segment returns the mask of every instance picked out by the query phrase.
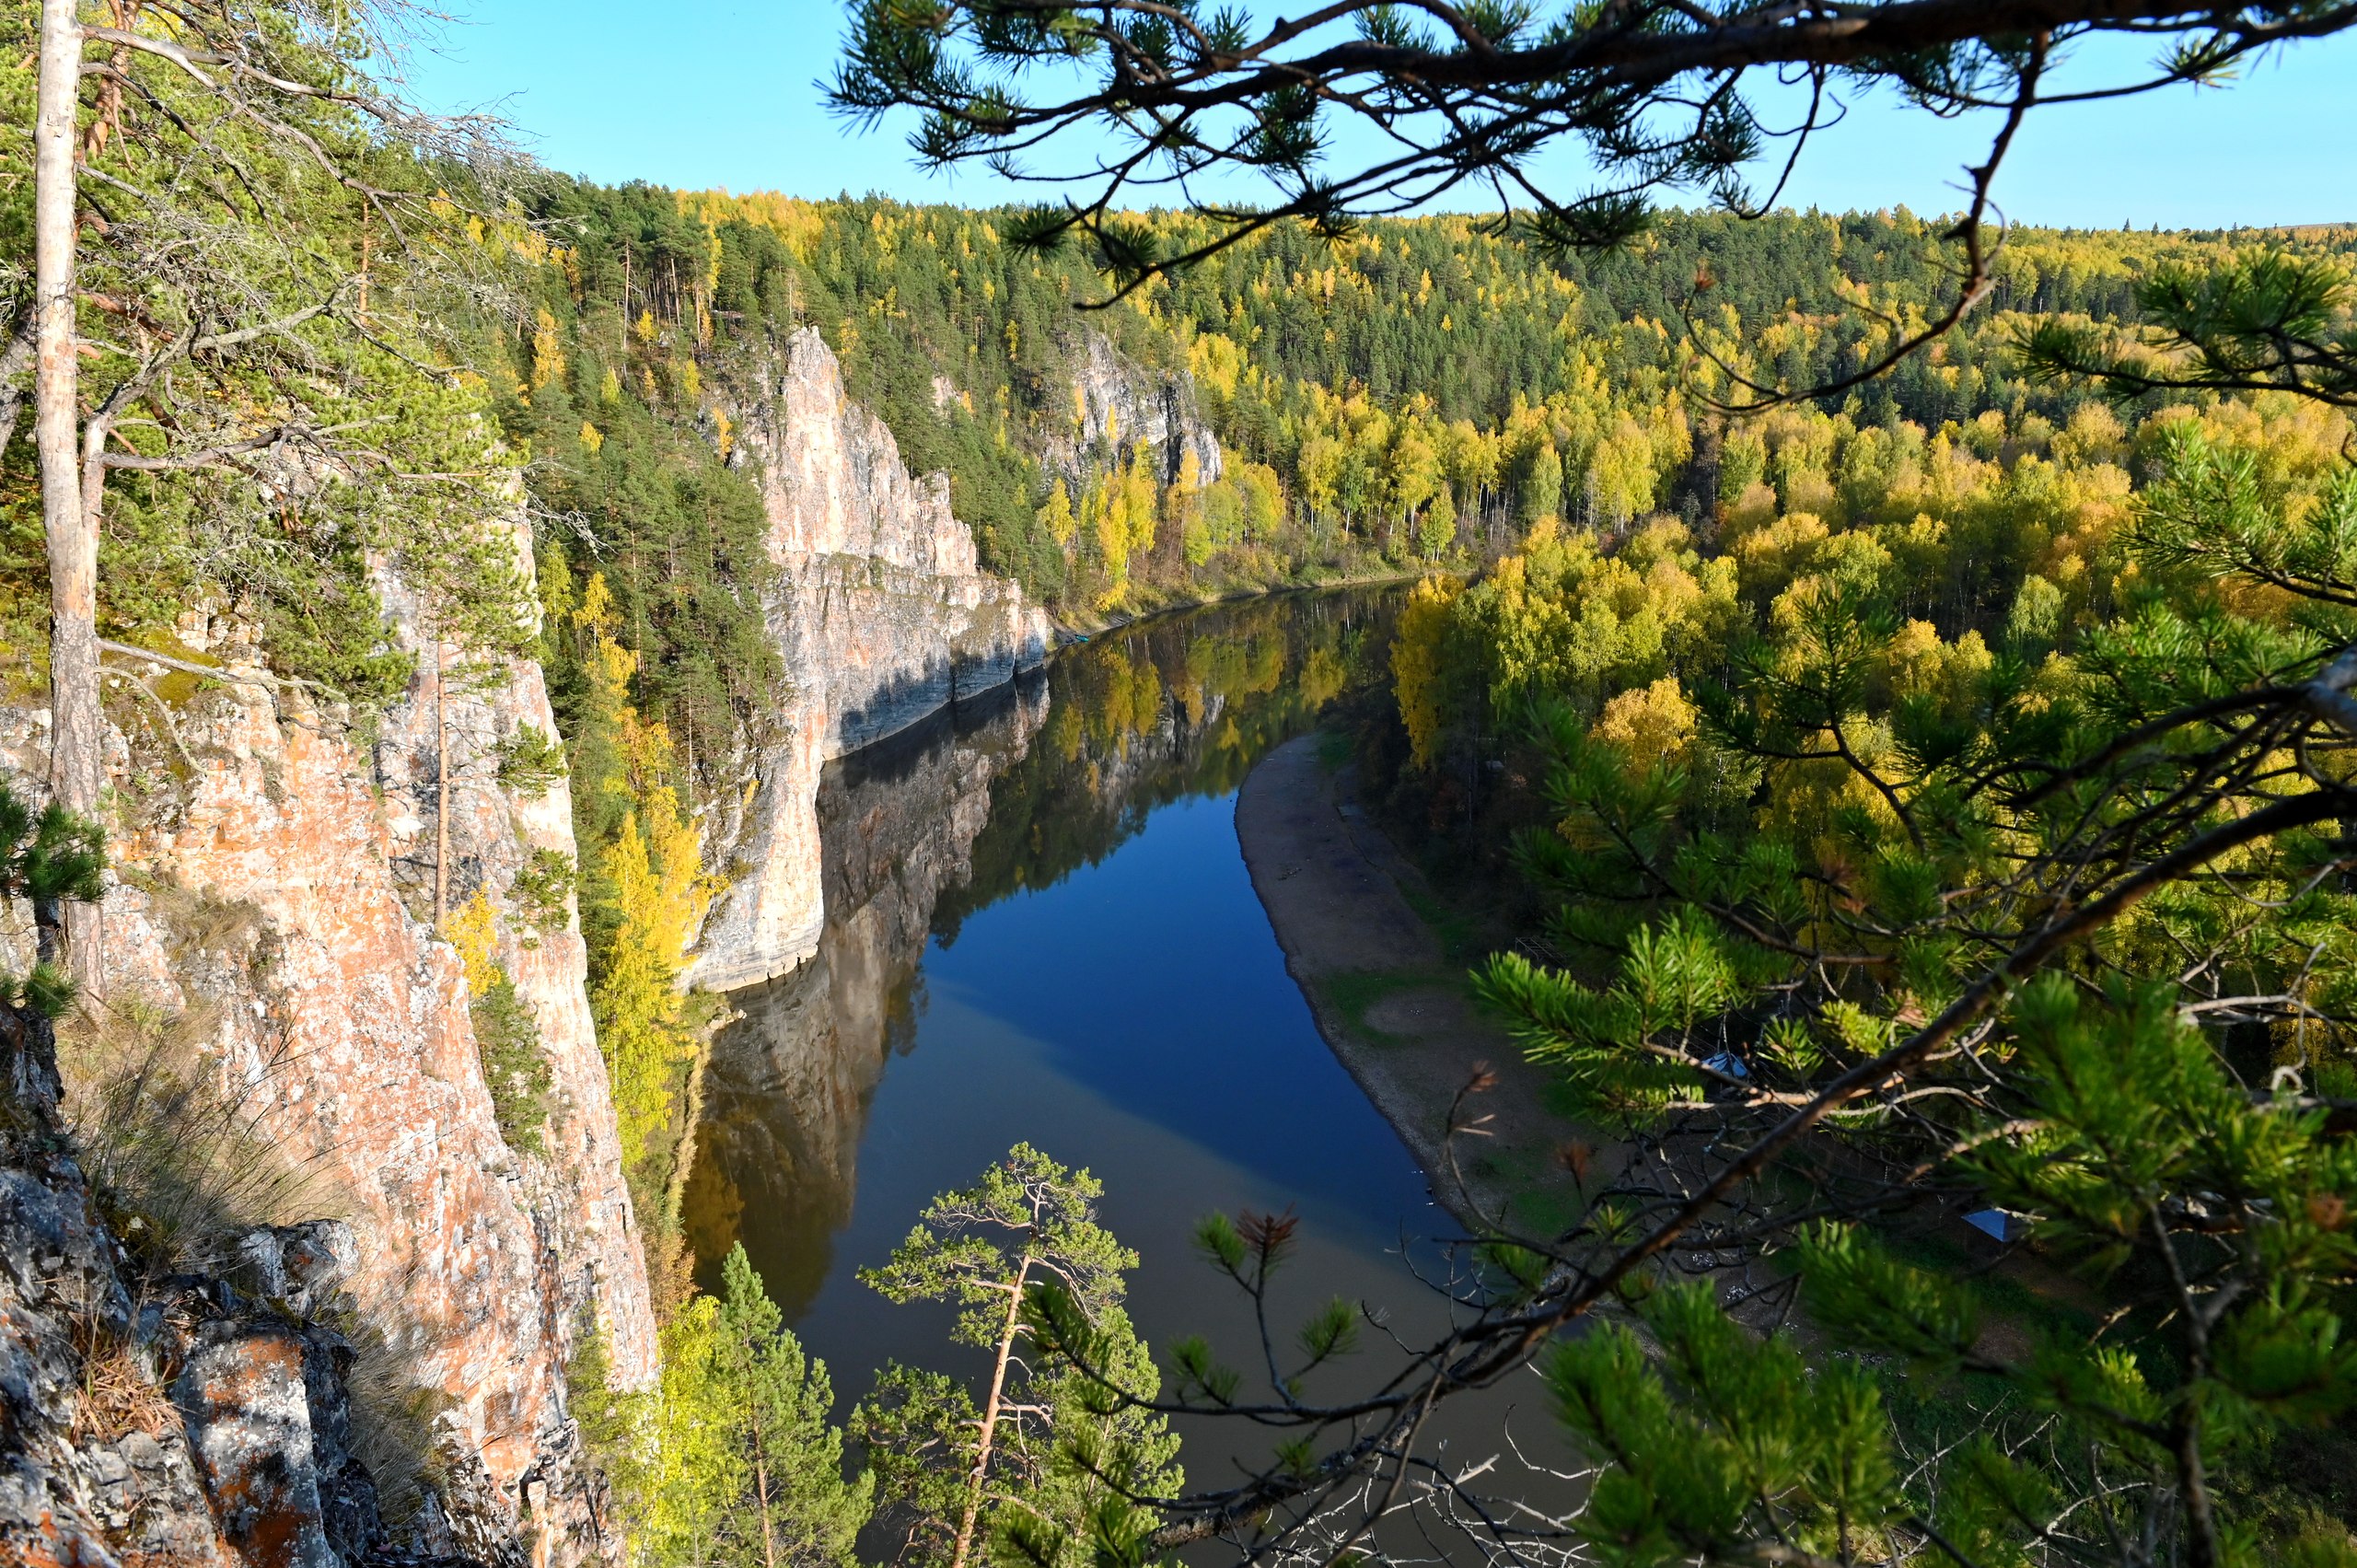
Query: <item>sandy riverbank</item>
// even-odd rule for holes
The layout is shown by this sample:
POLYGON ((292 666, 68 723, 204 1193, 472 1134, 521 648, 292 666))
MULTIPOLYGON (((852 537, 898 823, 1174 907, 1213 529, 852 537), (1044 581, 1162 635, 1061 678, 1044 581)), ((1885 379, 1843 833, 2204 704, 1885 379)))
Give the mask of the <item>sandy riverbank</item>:
POLYGON ((1545 1109, 1546 1074, 1527 1063, 1496 1022, 1480 1012, 1469 992, 1462 965, 1449 962, 1440 937, 1401 889, 1418 886, 1417 874, 1343 793, 1341 775, 1319 761, 1320 737, 1312 733, 1274 749, 1255 767, 1239 792, 1236 818, 1239 841, 1257 891, 1324 1039, 1423 1166, 1437 1197, 1463 1225, 1493 1226, 1503 1213, 1519 1228, 1553 1230, 1573 1213, 1577 1193, 1555 1153, 1576 1135, 1575 1128, 1545 1109), (1459 1135, 1456 1153, 1462 1183, 1450 1172, 1446 1133, 1452 1099, 1485 1063, 1499 1081, 1463 1114, 1487 1118, 1480 1135, 1459 1135))

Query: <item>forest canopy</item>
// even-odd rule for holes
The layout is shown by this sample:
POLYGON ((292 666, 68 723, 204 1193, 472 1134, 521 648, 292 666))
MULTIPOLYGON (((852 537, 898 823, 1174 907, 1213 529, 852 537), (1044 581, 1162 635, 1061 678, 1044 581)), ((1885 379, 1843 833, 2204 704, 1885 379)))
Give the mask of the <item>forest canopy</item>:
MULTIPOLYGON (((1219 1537, 1286 1562, 1351 1560, 1373 1528, 1371 1477, 1463 1504, 1480 1495, 1426 1440, 1434 1404, 1536 1366, 1596 1474, 1577 1518, 1457 1513, 1486 1555, 1528 1562, 2240 1563, 2282 1542, 2316 1565, 2357 1561, 2348 1532, 2352 1282, 2357 503, 2349 415, 2357 231, 1983 231, 2001 136, 1962 215, 1793 214, 1737 183, 1763 142, 1740 86, 1756 64, 1898 84, 1924 110, 2036 111, 2058 48, 2109 29, 2173 42, 2147 86, 2212 79, 2261 50, 2357 21, 2346 6, 1339 6, 1357 36, 1305 40, 1144 0, 868 4, 837 95, 854 112, 917 104, 930 157, 987 157, 1027 130, 1126 112, 1143 158, 1057 214, 596 186, 549 175, 377 98, 359 18, 339 6, 126 7, 64 42, 21 3, 0 87, 48 174, 0 184, 9 402, 0 452, 0 638, 52 698, 58 799, 97 810, 104 724, 140 698, 99 678, 100 652, 226 679, 186 634, 232 623, 276 690, 365 744, 382 713, 454 680, 528 657, 545 671, 559 727, 475 759, 521 792, 568 779, 578 858, 534 858, 503 909, 452 891, 437 850, 431 930, 455 948, 502 1137, 538 1158, 552 1083, 499 944, 578 921, 620 1148, 666 1320, 658 1385, 612 1388, 587 1334, 574 1408, 648 1562, 849 1562, 879 1507, 912 1562, 1135 1564, 1219 1537), (740 431, 761 359, 815 328, 915 470, 941 472, 987 563, 1076 626, 1213 593, 1367 575, 1419 578, 1354 740, 1381 808, 1520 917, 1471 981, 1586 1127, 1580 1210, 1552 1230, 1474 1227, 1451 1329, 1383 1386, 1314 1402, 1287 1368, 1345 1354, 1349 1307, 1261 1333, 1262 1388, 1191 1339, 1153 1356, 1122 1306, 1134 1255, 1095 1225, 1095 1181, 1026 1147, 936 1204, 876 1287, 968 1309, 958 1333, 998 1366, 988 1392, 907 1366, 849 1424, 741 1252, 696 1295, 677 1210, 711 1016, 681 976, 722 876, 710 852, 776 718, 768 520, 740 431), (1385 215, 1557 137, 1585 139, 1620 183, 1568 201, 1522 184, 1523 225, 1385 215), (1477 116, 1357 184, 1315 172, 1321 113, 1477 116), (1116 203, 1210 157, 1274 173, 1286 199, 1244 215, 1116 203), (1171 1421, 1272 1428, 1267 1465, 1182 1497, 1171 1421), (1962 1221, 2068 1286, 2024 1306, 1939 1239, 1962 1221), (1109 73, 1065 102, 1019 101, 1011 79, 1075 63, 1109 73), (1728 212, 1651 214, 1660 190, 1704 189, 1728 212), (40 419, 17 439, 33 344, 47 334, 40 419), (1774 1329, 1789 1312, 1852 1353, 1805 1353, 1774 1329), (1736 1300, 1713 1272, 1758 1264, 1773 1279, 1736 1300)), ((1175 704, 1279 682, 1275 641, 1188 652, 1185 681, 1104 665, 1106 714, 1046 734, 1070 758, 1120 755, 1175 704)), ((1257 1305, 1294 1232, 1267 1215, 1208 1218, 1198 1249, 1257 1305)), ((1072 862, 1098 843, 1074 802, 1039 852, 1072 862)), ((1313 708, 1343 682, 1304 661, 1294 700, 1313 708)))

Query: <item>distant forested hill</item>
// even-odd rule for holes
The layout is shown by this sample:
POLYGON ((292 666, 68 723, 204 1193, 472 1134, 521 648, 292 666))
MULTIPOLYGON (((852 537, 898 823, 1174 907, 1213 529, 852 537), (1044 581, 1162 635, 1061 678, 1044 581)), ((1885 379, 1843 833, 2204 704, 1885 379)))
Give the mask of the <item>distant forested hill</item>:
MULTIPOLYGON (((541 283, 550 310, 590 351, 581 369, 617 370, 621 393, 691 404, 679 371, 784 326, 814 322, 842 357, 852 389, 892 427, 913 468, 947 470, 959 515, 976 528, 988 561, 1050 601, 1082 612, 1183 592, 1194 583, 1495 555, 1541 516, 1615 527, 1657 510, 1701 517, 1716 494, 1717 422, 1698 415, 1689 392, 1726 389, 1725 374, 1696 354, 1697 340, 1742 375, 1796 387, 1834 380, 1943 308, 1951 280, 1934 222, 1908 215, 1668 215, 1631 250, 1558 263, 1466 216, 1377 223, 1332 244, 1298 226, 1277 229, 1105 310, 1075 311, 1106 287, 1077 252, 1042 257, 1002 242, 1004 215, 869 200, 823 202, 551 182, 530 203, 563 255, 541 283), (1144 372, 1188 369, 1230 461, 1221 481, 1141 484, 1120 435, 1060 496, 1042 455, 1074 444, 1074 384, 1093 333, 1144 372)), ((2137 281, 2164 261, 2213 262, 2257 235, 2019 230, 1999 253, 1996 293, 1964 331, 1825 411, 1861 428, 1912 423, 1931 434, 1991 411, 2062 424, 2087 392, 2029 384, 2010 366, 2005 345, 2027 313, 2123 319, 2137 281)), ((2311 229, 2272 238, 2301 250, 2350 253, 2357 229, 2311 229)), ((1176 231, 1192 220, 1160 215, 1148 221, 1176 231)))

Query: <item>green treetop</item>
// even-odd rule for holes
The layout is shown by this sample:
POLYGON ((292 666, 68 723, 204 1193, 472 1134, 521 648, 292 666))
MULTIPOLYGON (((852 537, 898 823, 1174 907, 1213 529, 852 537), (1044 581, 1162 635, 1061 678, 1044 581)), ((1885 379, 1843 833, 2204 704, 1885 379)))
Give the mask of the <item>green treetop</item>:
POLYGON ((993 1356, 981 1403, 945 1377, 898 1366, 888 1369, 857 1423, 902 1526, 905 1559, 964 1568, 987 1533, 1006 1551, 1043 1565, 1076 1568, 1098 1539, 1143 1536, 1142 1499, 1175 1490, 1177 1441, 1160 1419, 1131 1404, 1155 1396, 1160 1379, 1122 1309, 1123 1274, 1138 1259, 1094 1220, 1100 1186, 1088 1173, 1063 1167, 1028 1144, 1018 1144, 973 1188, 940 1195, 884 1267, 862 1271, 861 1279, 896 1303, 940 1299, 962 1307, 953 1337, 993 1356), (1080 1376, 1034 1332, 1030 1311, 1044 1295, 1109 1345, 1111 1396, 1101 1379, 1080 1376))

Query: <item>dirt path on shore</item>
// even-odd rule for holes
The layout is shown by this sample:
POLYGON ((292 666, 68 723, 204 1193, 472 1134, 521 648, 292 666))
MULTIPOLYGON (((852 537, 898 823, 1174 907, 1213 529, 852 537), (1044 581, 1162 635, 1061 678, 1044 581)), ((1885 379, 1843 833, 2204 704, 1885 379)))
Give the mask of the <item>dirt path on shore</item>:
POLYGON ((1577 1135, 1575 1127, 1546 1109, 1547 1074, 1528 1063, 1500 1026, 1478 1008, 1461 962, 1450 962, 1442 937, 1410 900, 1423 893, 1422 879, 1347 796, 1343 774, 1323 765, 1315 732, 1277 748, 1256 765, 1238 794, 1236 826, 1252 881, 1324 1039, 1422 1165, 1437 1199, 1468 1228, 1494 1226, 1503 1214, 1516 1229, 1553 1232, 1577 1212, 1577 1191, 1555 1153, 1577 1135), (1482 1133, 1457 1140, 1463 1188, 1450 1173, 1445 1143, 1451 1101, 1483 1064, 1497 1076, 1496 1087, 1469 1103, 1466 1118, 1487 1117, 1482 1133))

